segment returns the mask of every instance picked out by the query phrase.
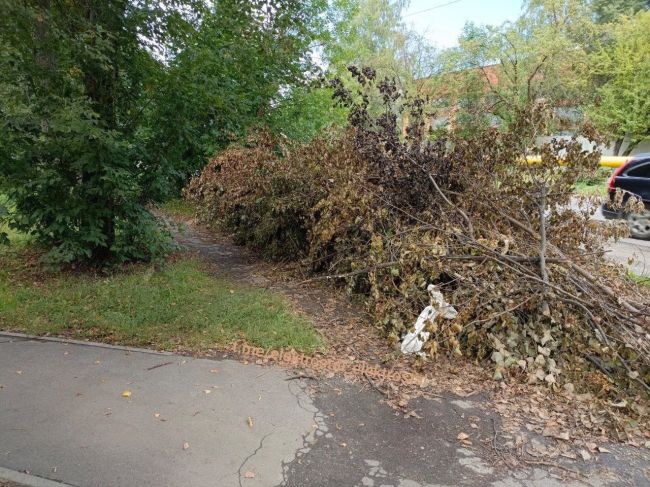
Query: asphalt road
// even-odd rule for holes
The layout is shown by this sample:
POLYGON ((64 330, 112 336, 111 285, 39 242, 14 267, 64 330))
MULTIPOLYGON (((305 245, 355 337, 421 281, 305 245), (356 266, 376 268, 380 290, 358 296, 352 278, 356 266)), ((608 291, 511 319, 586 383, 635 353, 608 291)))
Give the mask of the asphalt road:
POLYGON ((644 276, 650 278, 650 241, 646 241, 628 238, 625 238, 611 245, 607 257, 614 261, 629 266, 631 271, 640 276, 644 276))
MULTIPOLYGON (((340 378, 306 380, 292 371, 278 367, 247 364, 232 359, 211 360, 98 345, 0 334, 0 485, 39 487, 460 487, 648 486, 650 458, 646 450, 620 445, 607 445, 608 452, 588 461, 566 459, 566 468, 582 471, 580 480, 559 480, 560 470, 542 462, 530 468, 507 468, 490 446, 501 420, 481 394, 463 398, 449 394, 431 400, 419 399, 411 402, 416 418, 399 413, 386 404, 383 395, 363 384, 351 383, 340 378), (462 446, 457 439, 461 432, 469 432, 470 442, 462 446)), ((543 445, 545 438, 522 429, 522 442, 543 445)))
MULTIPOLYGON (((608 258, 615 262, 628 266, 631 271, 640 276, 650 277, 650 241, 641 240, 629 238, 625 238, 613 243, 609 247, 608 258)), ((606 221, 599 207, 595 212, 592 218, 598 221, 606 221)), ((578 200, 574 200, 571 205, 572 209, 579 209, 586 204, 581 204, 578 200)))

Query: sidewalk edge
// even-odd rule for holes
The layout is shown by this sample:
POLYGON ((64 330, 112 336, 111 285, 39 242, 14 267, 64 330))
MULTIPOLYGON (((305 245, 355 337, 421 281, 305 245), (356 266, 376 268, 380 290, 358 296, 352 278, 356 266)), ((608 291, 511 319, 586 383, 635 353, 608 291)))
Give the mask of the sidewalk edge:
POLYGON ((61 343, 68 343, 70 344, 119 350, 131 352, 145 353, 166 356, 175 355, 171 352, 165 351, 158 351, 149 349, 125 346, 107 344, 103 343, 48 336, 39 336, 13 332, 0 331, 0 337, 15 338, 27 340, 43 341, 61 343))
POLYGON ((17 483, 27 487, 75 487, 70 484, 63 483, 46 479, 41 477, 31 475, 0 467, 0 480, 3 480, 17 483))

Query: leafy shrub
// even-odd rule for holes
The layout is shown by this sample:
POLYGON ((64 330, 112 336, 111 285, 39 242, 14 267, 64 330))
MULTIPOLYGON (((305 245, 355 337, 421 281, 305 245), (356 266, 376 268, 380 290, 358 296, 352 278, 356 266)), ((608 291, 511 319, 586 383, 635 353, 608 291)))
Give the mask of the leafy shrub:
POLYGON ((2 2, 3 14, 0 20, 0 189, 12 202, 12 211, 4 217, 11 228, 32 236, 49 249, 46 258, 56 264, 80 261, 99 263, 153 258, 168 247, 169 239, 144 207, 151 198, 152 181, 144 182, 152 175, 143 167, 144 145, 137 121, 147 105, 144 84, 161 74, 161 68, 141 42, 144 37, 154 44, 161 43, 161 28, 174 13, 166 5, 154 6, 107 1, 89 4, 48 2, 2 2))
POLYGON ((611 174, 612 170, 611 169, 599 167, 597 170, 592 173, 579 178, 578 182, 582 183, 586 185, 596 185, 600 184, 604 185, 608 178, 611 174))

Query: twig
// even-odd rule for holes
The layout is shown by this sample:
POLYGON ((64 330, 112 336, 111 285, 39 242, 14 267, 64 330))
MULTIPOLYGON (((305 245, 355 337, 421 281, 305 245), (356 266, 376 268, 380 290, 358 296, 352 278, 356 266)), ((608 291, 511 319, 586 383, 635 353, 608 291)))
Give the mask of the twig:
MULTIPOLYGON (((492 258, 485 255, 474 255, 468 254, 466 255, 450 255, 434 256, 435 259, 454 260, 484 260, 492 258)), ((530 256, 518 256, 503 254, 498 255, 504 255, 511 261, 528 263, 536 263, 540 261, 540 257, 536 256, 528 257, 530 256)), ((544 260, 548 263, 564 263, 568 260, 559 258, 547 258, 544 260)))
POLYGON ((387 397, 387 393, 379 388, 366 373, 363 373, 363 375, 372 387, 376 390, 383 395, 387 397))
POLYGON ((585 355, 584 357, 595 366, 610 379, 610 381, 614 382, 614 379, 610 371, 605 368, 605 367, 600 360, 596 357, 589 355, 585 355))
POLYGON ((497 436, 498 436, 495 419, 490 417, 493 428, 494 435, 493 436, 492 443, 493 449, 497 450, 499 449, 497 446, 497 436))
POLYGON ((450 201, 447 197, 442 191, 438 185, 430 172, 423 169, 427 174, 428 178, 436 190, 446 203, 454 208, 462 217, 465 221, 467 226, 468 232, 472 239, 474 238, 474 229, 470 219, 465 212, 456 205, 450 201))
POLYGON ((541 461, 534 461, 523 459, 521 460, 530 465, 538 465, 542 466, 555 467, 566 471, 572 473, 577 476, 581 477, 586 478, 586 476, 580 472, 576 470, 569 468, 559 464, 549 462, 541 461))
MULTIPOLYGON (((605 285, 597 282, 597 279, 587 271, 573 262, 569 262, 568 264, 572 270, 580 274, 587 279, 589 283, 620 304, 627 310, 638 315, 640 311, 625 300, 616 295, 612 289, 605 285)), ((516 219, 502 212, 501 213, 504 217, 514 225, 523 230, 535 238, 539 238, 539 236, 533 229, 516 219)), ((549 247, 553 249, 560 257, 569 260, 565 254, 557 247, 549 243, 549 247)))
POLYGON ((314 277, 298 283, 299 285, 315 281, 322 280, 341 279, 355 276, 361 274, 372 272, 372 271, 388 267, 399 265, 400 262, 392 261, 388 262, 379 264, 354 271, 347 273, 330 275, 320 276, 314 277))
POLYGON ((548 272, 546 268, 546 248, 547 244, 546 237, 546 217, 545 219, 546 203, 547 187, 545 183, 542 186, 540 193, 539 208, 540 234, 540 242, 539 259, 540 271, 544 284, 543 291, 545 295, 548 291, 548 285, 549 279, 548 272))
POLYGON ((300 379, 308 379, 312 380, 317 381, 316 377, 309 375, 303 374, 299 374, 285 379, 283 380, 288 381, 300 379))
POLYGON ((146 369, 148 371, 154 370, 154 369, 168 365, 175 363, 172 361, 168 361, 170 362, 166 362, 152 366, 146 369))

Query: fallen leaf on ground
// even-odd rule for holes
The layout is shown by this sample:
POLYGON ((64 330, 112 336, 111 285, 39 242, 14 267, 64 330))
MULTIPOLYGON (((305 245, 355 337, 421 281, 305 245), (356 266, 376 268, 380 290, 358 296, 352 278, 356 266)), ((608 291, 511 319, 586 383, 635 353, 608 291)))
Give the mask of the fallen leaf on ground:
POLYGON ((587 450, 582 449, 579 452, 581 456, 584 461, 587 461, 591 459, 591 456, 587 450))
POLYGON ((566 431, 560 431, 556 429, 545 427, 542 433, 544 437, 551 437, 557 439, 567 441, 570 439, 570 434, 566 431))
POLYGON ((184 442, 183 445, 183 450, 186 450, 190 448, 190 446, 188 442, 184 442))
POLYGON ((253 421, 252 417, 248 416, 247 419, 247 423, 250 429, 251 428, 253 427, 253 421))
POLYGON ((601 447, 599 447, 597 448, 600 453, 612 453, 607 448, 601 447))
POLYGON ((255 473, 250 471, 248 471, 244 473, 244 478, 250 479, 255 478, 255 473))
POLYGON ((211 368, 210 373, 218 373, 218 369, 212 369, 211 368))
POLYGON ((22 374, 22 370, 16 370, 16 374, 20 375, 22 374))
POLYGON ((209 394, 213 391, 209 389, 205 389, 203 392, 206 394, 209 394))
POLYGON ((461 441, 466 440, 470 437, 466 434, 467 433, 462 432, 457 435, 457 439, 461 441))
POLYGON ((122 397, 131 397, 131 393, 132 394, 130 390, 124 390, 121 394, 122 397))

